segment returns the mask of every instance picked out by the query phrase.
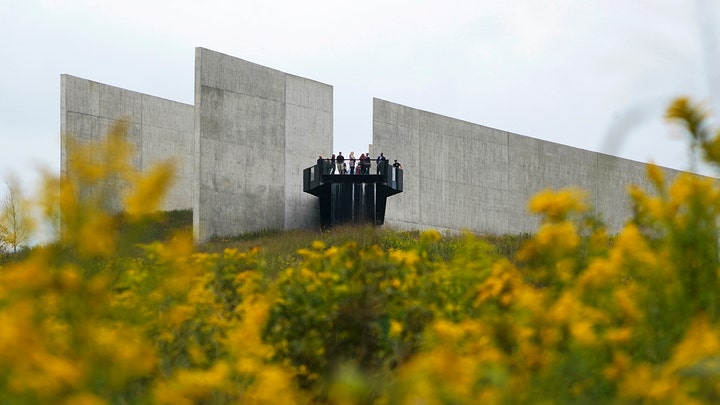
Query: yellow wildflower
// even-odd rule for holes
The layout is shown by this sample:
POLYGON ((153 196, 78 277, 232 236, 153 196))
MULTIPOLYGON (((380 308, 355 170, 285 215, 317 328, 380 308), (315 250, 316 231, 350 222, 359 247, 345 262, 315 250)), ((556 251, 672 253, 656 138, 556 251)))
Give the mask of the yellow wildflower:
POLYGON ((665 179, 664 178, 664 174, 659 166, 652 164, 647 164, 647 169, 646 167, 648 177, 655 186, 656 188, 661 189, 663 188, 665 179))
POLYGON ((161 209, 161 205, 166 191, 172 182, 175 165, 171 162, 165 162, 156 166, 145 176, 134 181, 134 185, 133 189, 129 191, 125 197, 125 208, 129 215, 144 215, 151 214, 161 209))
POLYGON ((390 324, 389 335, 389 336, 394 338, 398 338, 400 337, 403 330, 403 324, 395 320, 391 320, 390 324))
POLYGON ((581 343, 585 345, 593 345, 599 342, 593 328, 593 324, 586 320, 574 320, 570 325, 570 331, 573 337, 581 343))
POLYGON ((705 359, 712 358, 716 358, 720 352, 720 336, 715 328, 709 322, 707 316, 698 316, 692 322, 682 342, 678 344, 668 365, 671 370, 678 370, 683 368, 692 366, 705 359))
POLYGON ((439 241, 441 238, 441 234, 435 229, 430 228, 432 229, 427 229, 422 232, 420 236, 420 240, 423 242, 429 242, 433 243, 439 241))
POLYGON ((565 219, 567 215, 573 212, 581 213, 587 210, 587 206, 585 202, 586 197, 586 193, 578 189, 564 189, 559 191, 549 190, 544 190, 532 197, 528 206, 530 212, 544 215, 546 219, 556 221, 565 219))
POLYGON ((633 334, 632 329, 625 327, 623 328, 614 328, 609 330, 605 333, 604 338, 608 341, 612 343, 626 343, 631 339, 633 334))

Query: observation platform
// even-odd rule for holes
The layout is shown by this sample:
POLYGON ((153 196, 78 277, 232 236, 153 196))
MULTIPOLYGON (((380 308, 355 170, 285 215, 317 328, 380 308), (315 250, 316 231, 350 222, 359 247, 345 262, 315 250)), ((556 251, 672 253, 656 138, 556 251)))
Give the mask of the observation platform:
POLYGON ((329 228, 336 225, 349 224, 372 224, 376 226, 382 225, 384 221, 387 197, 403 192, 403 172, 402 168, 391 166, 387 160, 381 161, 379 165, 374 161, 369 165, 364 167, 360 174, 337 174, 337 168, 333 169, 329 160, 327 160, 305 169, 303 173, 303 191, 319 197, 321 224, 322 228, 329 228))

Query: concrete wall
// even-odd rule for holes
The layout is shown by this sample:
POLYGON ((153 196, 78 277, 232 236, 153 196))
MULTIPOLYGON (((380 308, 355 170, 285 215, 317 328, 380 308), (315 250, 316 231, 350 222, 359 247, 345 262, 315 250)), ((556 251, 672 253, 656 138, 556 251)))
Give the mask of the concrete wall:
MULTIPOLYGON (((168 192, 162 210, 192 209, 193 162, 191 158, 194 154, 193 131, 193 106, 127 90, 68 75, 61 75, 61 172, 63 176, 72 175, 68 170, 68 148, 73 141, 83 144, 104 139, 115 121, 124 120, 128 122, 128 139, 134 148, 135 154, 132 161, 132 167, 138 172, 146 173, 156 163, 171 158, 176 159, 178 166, 175 182, 168 192)), ((121 197, 124 184, 104 184, 100 186, 114 191, 113 198, 109 203, 109 208, 119 211, 123 209, 121 197)))
MULTIPOLYGON (((332 149, 333 87, 202 48, 196 48, 195 107, 67 75, 61 76, 62 174, 68 176, 68 144, 101 140, 116 119, 129 121, 128 138, 138 152, 132 163, 136 171, 146 172, 157 161, 174 157, 180 162, 177 184, 170 190, 163 210, 193 208, 195 239, 202 242, 214 236, 229 236, 266 229, 290 229, 320 227, 318 198, 303 192, 302 169, 313 165, 318 155, 332 149)), ((494 233, 534 232, 538 219, 526 213, 527 201, 544 188, 578 187, 590 192, 590 203, 597 208, 612 231, 618 231, 630 214, 627 186, 634 183, 650 190, 645 174, 645 164, 547 142, 376 99, 374 100, 372 157, 382 152, 390 159, 397 158, 404 166, 404 192, 388 199, 385 220, 386 225, 402 229, 433 228, 494 233)), ((111 207, 120 211, 122 184, 106 184, 99 187, 117 192, 111 207)), ((666 169, 668 178, 673 178, 678 172, 666 169)))
MULTIPOLYGON (((650 186, 645 177, 645 164, 527 137, 419 110, 375 98, 373 106, 373 156, 381 152, 390 159, 397 158, 404 168, 404 192, 388 199, 385 224, 402 229, 419 229, 431 227, 456 231, 466 229, 476 232, 499 233, 533 232, 539 223, 537 217, 529 215, 526 208, 530 198, 540 190, 577 187, 589 192, 589 203, 595 206, 611 230, 618 231, 630 215, 630 201, 627 195, 627 187, 633 183, 650 190, 650 186)), ((668 178, 674 177, 678 172, 665 168, 668 178)))
POLYGON ((318 156, 332 144, 332 87, 202 48, 197 48, 195 70, 195 168, 197 174, 194 201, 194 227, 196 240, 203 241, 214 236, 227 236, 265 229, 280 229, 319 226, 319 212, 316 198, 302 192, 302 170, 314 163, 318 156))

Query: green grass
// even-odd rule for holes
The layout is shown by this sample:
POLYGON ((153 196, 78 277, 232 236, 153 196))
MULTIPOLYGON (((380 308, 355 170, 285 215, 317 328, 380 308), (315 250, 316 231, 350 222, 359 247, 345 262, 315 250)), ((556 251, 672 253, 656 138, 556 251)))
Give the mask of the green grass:
MULTIPOLYGON (((328 246, 338 246, 353 242, 362 248, 377 244, 384 250, 407 250, 416 247, 420 242, 420 231, 398 231, 387 228, 367 226, 339 226, 327 231, 313 230, 266 230, 238 235, 232 237, 214 238, 198 247, 201 252, 218 253, 230 248, 246 251, 256 247, 260 249, 260 258, 275 272, 298 265, 300 257, 296 252, 302 248, 309 248, 314 240, 321 240, 328 246)), ((517 235, 477 235, 495 249, 496 253, 513 261, 517 252, 525 241, 530 238, 531 234, 521 234, 517 235)), ((463 235, 445 235, 442 239, 428 248, 428 252, 437 258, 448 260, 462 247, 463 235)))
MULTIPOLYGON (((364 248, 376 244, 384 250, 411 249, 419 243, 420 231, 397 231, 383 227, 361 226, 339 226, 329 230, 265 230, 246 233, 230 237, 214 238, 197 247, 199 251, 209 253, 218 253, 230 248, 246 251, 256 247, 260 249, 260 256, 270 268, 278 272, 288 267, 296 266, 301 258, 296 252, 302 248, 308 248, 314 240, 320 240, 329 246, 338 246, 353 242, 364 248)), ((125 240, 132 240, 137 244, 168 240, 174 233, 183 231, 192 232, 193 210, 177 210, 159 213, 139 224, 130 224, 122 213, 115 218, 121 233, 125 234, 125 240)), ((492 235, 488 234, 479 236, 494 247, 497 253, 512 260, 524 241, 530 238, 530 234, 508 235, 492 235)), ((461 245, 462 235, 446 235, 433 246, 430 253, 444 259, 450 258, 461 245)), ((16 254, 6 252, 0 255, 0 264, 17 261, 27 256, 32 248, 24 248, 16 254)), ((131 248, 127 254, 139 255, 142 250, 131 248)))

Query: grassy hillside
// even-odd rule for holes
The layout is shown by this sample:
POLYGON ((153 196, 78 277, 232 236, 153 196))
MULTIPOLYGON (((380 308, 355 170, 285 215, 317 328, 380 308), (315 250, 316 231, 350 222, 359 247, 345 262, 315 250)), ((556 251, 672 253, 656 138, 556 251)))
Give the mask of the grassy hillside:
MULTIPOLYGON (((248 233, 230 237, 214 238, 198 247, 199 251, 210 253, 221 253, 226 249, 233 248, 244 252, 257 247, 261 248, 261 256, 275 273, 281 271, 288 267, 297 265, 299 257, 297 250, 310 247, 313 241, 321 240, 329 246, 340 246, 350 242, 356 242, 361 249, 376 245, 387 251, 414 248, 418 243, 420 231, 396 231, 386 227, 374 227, 368 226, 341 226, 327 231, 313 230, 268 230, 248 233)), ((192 228, 192 210, 179 210, 160 213, 141 225, 142 234, 128 235, 140 243, 165 240, 178 232, 190 232, 192 228)), ((524 240, 529 239, 530 235, 526 234, 516 235, 480 235, 479 237, 494 247, 499 254, 513 261, 524 240)), ((433 247, 433 254, 445 259, 450 258, 461 245, 462 235, 445 235, 441 241, 433 247)), ((130 233, 136 231, 127 222, 124 216, 118 216, 121 232, 130 233)))
MULTIPOLYGON (((322 241, 328 246, 341 246, 350 242, 356 243, 359 248, 364 249, 376 244, 385 251, 414 249, 418 247, 421 231, 397 231, 384 227, 360 226, 341 226, 328 231, 310 230, 291 230, 283 231, 271 230, 245 234, 233 237, 212 239, 198 248, 202 251, 212 253, 220 253, 226 249, 234 248, 244 252, 257 246, 261 248, 260 255, 270 269, 276 272, 298 265, 301 258, 297 250, 310 248, 314 241, 322 241)), ((479 237, 493 247, 497 253, 513 261, 522 244, 531 235, 524 234, 520 235, 480 235, 479 237)), ((448 260, 462 249, 463 235, 446 235, 427 252, 435 259, 448 260)))

